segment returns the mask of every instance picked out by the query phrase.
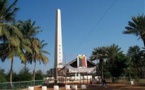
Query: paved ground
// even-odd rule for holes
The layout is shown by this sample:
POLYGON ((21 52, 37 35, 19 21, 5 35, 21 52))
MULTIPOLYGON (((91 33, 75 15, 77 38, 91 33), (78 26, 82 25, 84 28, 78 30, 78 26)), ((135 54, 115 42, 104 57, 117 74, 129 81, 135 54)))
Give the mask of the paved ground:
MULTIPOLYGON (((107 87, 103 87, 97 84, 92 84, 94 85, 87 85, 87 89, 84 90, 145 90, 145 85, 139 84, 141 85, 135 85, 121 84, 108 84, 107 87)), ((34 90, 41 90, 41 86, 36 86, 34 90)), ((53 90, 53 88, 49 87, 48 86, 48 90, 53 90)), ((65 88, 63 87, 61 87, 60 90, 65 90, 65 88)), ((80 85, 78 85, 78 90, 82 90, 80 88, 80 85)))

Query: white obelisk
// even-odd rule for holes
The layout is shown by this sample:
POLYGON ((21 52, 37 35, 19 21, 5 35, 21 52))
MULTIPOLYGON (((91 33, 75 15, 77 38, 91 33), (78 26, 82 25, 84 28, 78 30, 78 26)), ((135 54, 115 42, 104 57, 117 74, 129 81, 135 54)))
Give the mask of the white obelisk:
POLYGON ((55 78, 57 81, 58 71, 58 70, 62 68, 63 66, 63 56, 62 41, 62 35, 61 20, 61 13, 60 9, 57 9, 56 14, 56 33, 55 37, 56 35, 55 40, 55 56, 54 54, 55 58, 54 64, 55 72, 55 78))

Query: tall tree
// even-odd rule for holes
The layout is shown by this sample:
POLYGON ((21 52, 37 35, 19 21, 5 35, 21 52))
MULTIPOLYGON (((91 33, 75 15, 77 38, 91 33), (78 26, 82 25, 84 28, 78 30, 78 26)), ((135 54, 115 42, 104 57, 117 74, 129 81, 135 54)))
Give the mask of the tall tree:
POLYGON ((128 26, 125 27, 126 30, 122 32, 124 33, 122 34, 132 34, 137 36, 142 39, 144 45, 145 47, 145 16, 144 15, 141 15, 137 16, 136 17, 134 16, 132 17, 132 21, 128 21, 128 26))
POLYGON ((22 32, 24 36, 24 38, 26 38, 30 39, 35 37, 38 33, 42 31, 41 29, 40 31, 40 27, 35 25, 36 23, 37 22, 30 20, 32 19, 30 19, 23 21, 19 21, 19 28, 22 32))
POLYGON ((3 62, 4 61, 7 59, 9 59, 11 61, 10 70, 10 75, 11 89, 12 87, 12 79, 13 67, 13 63, 14 57, 20 57, 20 58, 23 62, 27 60, 26 59, 24 52, 26 51, 30 53, 32 53, 32 52, 29 46, 31 46, 25 41, 27 40, 23 39, 23 35, 19 32, 21 35, 17 34, 14 32, 12 32, 13 30, 9 33, 10 37, 7 42, 6 40, 5 42, 0 44, 0 56, 3 62))
POLYGON ((2 60, 3 61, 7 58, 11 60, 10 77, 11 87, 12 89, 12 74, 13 70, 12 72, 13 61, 14 49, 18 50, 16 51, 21 50, 17 47, 19 47, 20 41, 19 39, 22 38, 22 34, 20 32, 15 26, 11 25, 11 22, 15 21, 15 15, 18 10, 18 8, 16 6, 17 0, 16 0, 11 4, 8 3, 8 0, 0 0, 0 39, 1 41, 0 46, 1 50, 0 51, 1 55, 0 56, 2 57, 0 57, 2 60), (13 46, 13 50, 12 48, 13 46), (4 49, 5 47, 5 51, 4 49))
MULTIPOLYGON (((25 38, 30 41, 31 45, 30 48, 32 49, 32 53, 26 52, 26 56, 29 63, 35 62, 34 63, 34 69, 33 73, 34 77, 33 77, 35 81, 36 64, 36 61, 40 61, 41 63, 41 60, 44 64, 48 62, 48 58, 42 54, 45 53, 49 53, 46 51, 41 49, 46 45, 48 44, 44 43, 44 41, 40 42, 38 38, 36 38, 36 35, 43 30, 40 30, 40 27, 35 25, 35 21, 32 22, 29 18, 28 20, 24 21, 19 21, 19 28, 22 32, 24 36, 24 38, 25 38)), ((25 64, 26 66, 26 62, 24 62, 25 64)))
POLYGON ((17 0, 16 0, 11 4, 9 6, 8 0, 0 0, 0 39, 3 43, 4 42, 10 38, 9 32, 10 33, 13 29, 13 32, 17 33, 15 34, 19 33, 18 29, 14 26, 10 24, 15 21, 15 15, 18 10, 18 8, 16 6, 17 0))
MULTIPOLYGON (((121 48, 118 47, 120 46, 113 44, 107 47, 106 48, 107 57, 108 61, 107 61, 109 65, 108 69, 109 67, 109 70, 110 74, 111 72, 112 77, 115 77, 113 76, 114 70, 113 69, 116 63, 115 62, 116 58, 117 60, 118 55, 122 53, 121 48)), ((112 78, 112 81, 114 81, 114 78, 112 78)))
MULTIPOLYGON (((103 68, 104 62, 104 58, 108 57, 107 56, 105 49, 107 48, 103 47, 97 47, 99 48, 95 48, 93 52, 92 50, 92 56, 91 54, 90 60, 93 60, 91 61, 95 60, 99 60, 99 67, 98 65, 99 68, 99 73, 100 71, 101 73, 101 79, 104 79, 103 68)), ((97 70, 98 70, 97 68, 96 70, 97 70)), ((96 71, 97 73, 98 71, 96 71)))
POLYGON ((123 53, 120 53, 115 58, 113 62, 113 65, 109 62, 109 60, 106 62, 106 67, 109 71, 112 77, 112 82, 115 82, 121 76, 125 75, 123 73, 124 73, 127 67, 127 60, 129 59, 123 53), (110 67, 110 66, 112 66, 110 67), (111 65, 110 64, 111 64, 111 65))
MULTIPOLYGON (((25 39, 25 41, 28 41, 26 42, 31 44, 32 42, 32 41, 39 32, 41 32, 40 27, 35 25, 35 21, 31 21, 31 19, 27 19, 29 20, 21 21, 22 20, 18 21, 18 27, 19 29, 22 33, 25 39)), ((25 64, 25 68, 27 63, 26 62, 21 62, 25 64)), ((31 45, 29 46, 31 49, 31 45)))
POLYGON ((31 44, 32 52, 33 53, 26 53, 27 59, 29 63, 33 63, 34 61, 34 65, 33 76, 34 74, 33 78, 35 81, 36 76, 35 78, 36 74, 35 75, 36 71, 36 62, 39 61, 39 63, 43 62, 41 63, 46 64, 48 62, 48 58, 43 54, 48 54, 48 52, 44 50, 43 49, 45 45, 48 45, 46 43, 42 43, 45 41, 40 42, 37 38, 33 38, 32 41, 32 46, 31 44))
POLYGON ((144 59, 144 53, 140 48, 140 47, 136 45, 137 46, 130 46, 128 50, 127 55, 130 59, 132 64, 131 67, 132 68, 133 68, 137 71, 137 75, 138 77, 142 77, 143 76, 142 73, 143 75, 142 71, 143 72, 142 68, 143 68, 145 62, 144 59))
POLYGON ((109 64, 110 62, 110 67, 113 66, 114 62, 114 61, 119 53, 122 53, 121 48, 118 47, 120 46, 113 44, 111 45, 107 47, 106 46, 106 51, 108 58, 109 64))

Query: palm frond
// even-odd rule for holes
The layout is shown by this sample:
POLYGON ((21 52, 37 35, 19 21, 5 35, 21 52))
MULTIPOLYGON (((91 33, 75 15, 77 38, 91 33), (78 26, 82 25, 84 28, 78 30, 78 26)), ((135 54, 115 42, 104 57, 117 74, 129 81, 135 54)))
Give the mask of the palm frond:
POLYGON ((32 53, 32 51, 30 47, 24 44, 22 44, 22 48, 25 50, 27 51, 25 52, 32 53))
POLYGON ((10 34, 9 27, 7 25, 3 25, 2 32, 5 37, 10 38, 10 34))
POLYGON ((9 50, 8 54, 8 58, 9 60, 13 60, 13 59, 15 55, 15 50, 11 48, 11 50, 9 50))
POLYGON ((11 8, 15 6, 18 0, 15 0, 8 8, 6 11, 6 12, 10 11, 11 8))
POLYGON ((6 14, 5 16, 6 20, 10 21, 14 21, 15 17, 15 13, 20 9, 18 8, 14 8, 14 10, 13 11, 6 14))
POLYGON ((0 12, 1 14, 0 15, 1 19, 0 17, 0 22, 3 22, 5 18, 4 16, 7 4, 7 0, 0 0, 0 12))
POLYGON ((46 54, 50 54, 48 51, 44 50, 40 50, 40 52, 46 54))
POLYGON ((22 39, 23 37, 23 35, 20 30, 16 27, 12 25, 11 26, 11 27, 15 35, 16 35, 20 38, 22 39))
POLYGON ((19 47, 20 45, 20 41, 17 37, 13 36, 12 35, 9 39, 12 46, 19 47))
POLYGON ((48 58, 42 54, 40 54, 39 59, 45 64, 48 62, 48 58))
POLYGON ((20 59, 24 62, 26 62, 26 58, 24 54, 22 53, 19 54, 20 59))
POLYGON ((22 38, 22 43, 28 46, 31 46, 31 42, 30 39, 26 38, 24 38, 23 40, 22 38))
POLYGON ((128 21, 128 26, 125 27, 126 30, 122 32, 124 33, 122 34, 132 34, 138 36, 143 40, 145 39, 145 16, 143 15, 139 15, 135 17, 135 16, 132 17, 132 21, 128 21))

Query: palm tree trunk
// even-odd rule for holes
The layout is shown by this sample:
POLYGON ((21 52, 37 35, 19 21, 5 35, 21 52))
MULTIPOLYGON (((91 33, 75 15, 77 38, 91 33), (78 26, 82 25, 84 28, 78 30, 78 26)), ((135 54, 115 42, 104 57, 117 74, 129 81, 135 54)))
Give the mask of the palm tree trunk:
POLYGON ((11 61, 10 74, 10 86, 12 90, 13 85, 12 84, 12 79, 13 75, 12 77, 13 71, 13 58, 11 61))
POLYGON ((35 86, 35 81, 36 73, 35 75, 36 71, 36 59, 34 65, 34 69, 33 76, 34 84, 35 86))
POLYGON ((103 69, 103 59, 100 59, 100 63, 101 75, 101 82, 104 78, 103 69))
POLYGON ((102 79, 104 79, 104 71, 103 73, 104 68, 103 65, 104 67, 103 59, 102 62, 102 79))
POLYGON ((103 58, 101 63, 102 63, 101 67, 102 65, 101 69, 102 75, 101 74, 102 77, 102 81, 104 79, 104 75, 103 71, 104 67, 103 68, 104 63, 103 62, 103 58))

